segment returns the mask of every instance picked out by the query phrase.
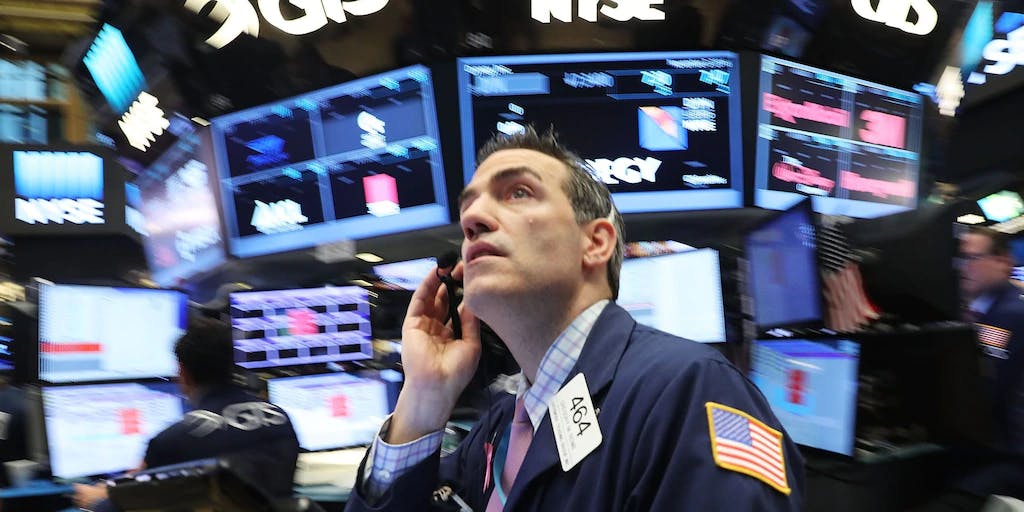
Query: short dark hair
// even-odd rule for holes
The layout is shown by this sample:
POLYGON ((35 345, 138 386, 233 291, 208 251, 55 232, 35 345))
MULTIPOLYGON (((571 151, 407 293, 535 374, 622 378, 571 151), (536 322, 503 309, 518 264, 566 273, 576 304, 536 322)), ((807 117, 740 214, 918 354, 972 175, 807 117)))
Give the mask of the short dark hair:
POLYGON ((174 349, 178 362, 198 386, 211 386, 231 383, 234 365, 233 356, 233 347, 231 327, 227 323, 207 317, 198 317, 190 320, 187 330, 176 342, 174 349))
POLYGON ((984 236, 991 241, 990 248, 988 253, 995 256, 1007 256, 1011 255, 1010 235, 1004 233, 987 226, 971 226, 968 231, 969 234, 984 236))
POLYGON ((608 188, 598 180, 592 169, 579 155, 565 147, 559 140, 553 128, 549 128, 542 135, 532 126, 527 126, 524 131, 512 135, 496 134, 484 144, 477 154, 478 164, 496 152, 509 149, 526 149, 540 152, 562 162, 570 172, 563 188, 574 210, 577 222, 581 225, 596 219, 607 218, 613 225, 616 232, 616 246, 607 266, 607 278, 612 294, 612 299, 617 299, 618 295, 621 268, 624 256, 624 246, 625 228, 623 219, 613 202, 608 188))

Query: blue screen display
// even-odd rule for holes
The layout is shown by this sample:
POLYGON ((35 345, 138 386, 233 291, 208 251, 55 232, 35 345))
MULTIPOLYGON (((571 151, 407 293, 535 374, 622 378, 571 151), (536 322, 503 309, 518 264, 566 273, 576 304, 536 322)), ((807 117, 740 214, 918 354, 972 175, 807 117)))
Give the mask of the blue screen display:
POLYGON ((226 228, 232 254, 243 257, 305 248, 341 239, 359 239, 446 224, 450 221, 430 71, 422 66, 413 66, 361 79, 286 100, 231 114, 211 120, 226 228))
POLYGON ((750 378, 767 399, 771 408, 793 441, 799 444, 846 455, 852 455, 854 444, 860 344, 846 340, 790 340, 769 340, 755 341, 752 346, 750 378))
POLYGON ((805 201, 772 219, 747 235, 745 245, 749 269, 749 288, 753 303, 755 323, 761 328, 776 327, 821 320, 821 291, 814 226, 809 204, 805 201))
POLYGON ((83 61, 90 73, 96 86, 107 100, 115 114, 121 114, 129 110, 130 105, 146 87, 145 79, 139 66, 121 31, 110 25, 104 24, 84 57, 83 61))
POLYGON ((737 55, 727 52, 668 52, 489 57, 459 59, 458 67, 465 182, 469 181, 476 167, 475 151, 495 133, 516 133, 529 123, 541 130, 553 125, 566 145, 580 154, 612 192, 617 207, 622 213, 742 207, 742 171, 739 72, 737 55))
POLYGON ((815 210, 823 213, 859 217, 875 217, 916 208, 923 113, 923 102, 920 94, 895 89, 796 63, 765 56, 761 61, 755 177, 755 204, 764 208, 784 209, 807 196, 813 197, 815 210))

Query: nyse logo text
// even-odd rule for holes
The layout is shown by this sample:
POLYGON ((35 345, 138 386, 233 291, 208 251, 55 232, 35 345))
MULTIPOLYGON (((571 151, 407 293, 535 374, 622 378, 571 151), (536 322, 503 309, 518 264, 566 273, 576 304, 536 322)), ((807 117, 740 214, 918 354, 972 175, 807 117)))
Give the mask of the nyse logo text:
POLYGON ((104 224, 104 204, 94 199, 85 198, 77 199, 66 198, 48 199, 35 198, 31 199, 15 198, 15 213, 16 219, 29 224, 62 224, 66 222, 74 224, 104 224))
MULTIPOLYGON (((624 22, 633 19, 648 21, 657 21, 665 19, 665 13, 653 6, 663 5, 665 0, 620 0, 613 2, 598 0, 576 0, 578 18, 595 24, 598 20, 598 13, 615 21, 624 22)), ((572 22, 572 17, 574 0, 532 0, 531 9, 531 14, 534 19, 542 23, 550 23, 552 18, 565 22, 572 22)))

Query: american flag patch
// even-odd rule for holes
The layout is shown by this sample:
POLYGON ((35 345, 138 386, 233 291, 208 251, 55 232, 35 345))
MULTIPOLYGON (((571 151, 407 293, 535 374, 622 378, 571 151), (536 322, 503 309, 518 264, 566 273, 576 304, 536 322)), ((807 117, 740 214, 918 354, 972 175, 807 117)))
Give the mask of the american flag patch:
POLYGON ((1012 335, 1011 331, 980 323, 976 325, 978 329, 978 339, 982 345, 1005 350, 1012 335))
POLYGON ((782 433, 769 427, 745 413, 736 409, 713 402, 707 402, 706 407, 708 416, 713 458, 719 467, 745 474, 758 479, 788 496, 791 491, 788 485, 782 443, 782 433))

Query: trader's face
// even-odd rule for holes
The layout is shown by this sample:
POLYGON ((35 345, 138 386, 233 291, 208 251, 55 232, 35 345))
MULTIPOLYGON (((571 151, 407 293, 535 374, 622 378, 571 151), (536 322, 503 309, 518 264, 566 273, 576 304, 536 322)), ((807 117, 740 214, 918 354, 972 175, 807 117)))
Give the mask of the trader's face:
POLYGON ((462 247, 464 263, 465 299, 468 306, 479 314, 491 300, 516 294, 569 293, 582 282, 582 263, 585 238, 564 188, 570 170, 557 159, 536 151, 524 149, 510 149, 496 152, 481 163, 460 199, 461 224, 465 238, 462 247))
POLYGON ((992 241, 989 237, 981 234, 971 233, 964 236, 961 240, 961 256, 963 263, 961 270, 961 288, 967 299, 973 299, 986 292, 997 287, 1008 279, 1012 269, 1012 265, 1008 256, 1004 255, 1000 256, 991 253, 992 241))

